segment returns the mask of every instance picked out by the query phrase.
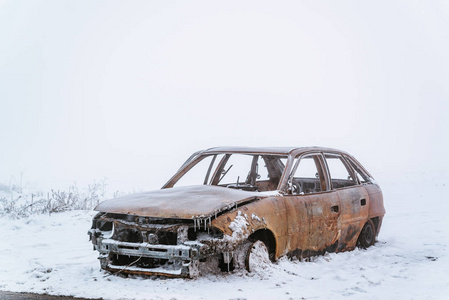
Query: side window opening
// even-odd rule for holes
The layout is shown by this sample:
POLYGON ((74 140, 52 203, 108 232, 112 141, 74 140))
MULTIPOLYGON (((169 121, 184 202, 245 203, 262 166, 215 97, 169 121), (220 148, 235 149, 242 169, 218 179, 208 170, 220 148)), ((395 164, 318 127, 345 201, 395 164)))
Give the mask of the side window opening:
POLYGON ((292 173, 289 180, 289 194, 308 194, 320 192, 325 189, 325 185, 323 175, 321 171, 321 165, 319 159, 317 155, 307 155, 297 159, 294 166, 292 173))
POLYGON ((357 181, 356 176, 353 169, 348 164, 344 158, 339 155, 335 154, 325 154, 326 161, 329 171, 331 181, 333 190, 336 189, 356 185, 357 181))
POLYGON ((363 184, 371 182, 370 176, 365 173, 356 163, 354 163, 350 157, 345 157, 346 159, 353 169, 360 184, 363 184))

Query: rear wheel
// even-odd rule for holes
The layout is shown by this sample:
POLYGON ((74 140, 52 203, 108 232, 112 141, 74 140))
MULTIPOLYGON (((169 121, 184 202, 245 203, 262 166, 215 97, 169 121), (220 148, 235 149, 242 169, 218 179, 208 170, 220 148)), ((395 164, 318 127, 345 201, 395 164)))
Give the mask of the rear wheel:
POLYGON ((375 229, 374 224, 372 220, 368 220, 362 229, 362 230, 359 236, 357 243, 358 246, 365 249, 374 244, 375 242, 375 229))

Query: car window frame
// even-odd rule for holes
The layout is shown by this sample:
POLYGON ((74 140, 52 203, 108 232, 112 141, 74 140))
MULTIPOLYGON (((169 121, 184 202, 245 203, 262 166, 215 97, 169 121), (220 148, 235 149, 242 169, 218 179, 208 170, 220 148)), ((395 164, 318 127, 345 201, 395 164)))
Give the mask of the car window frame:
POLYGON ((346 159, 345 155, 343 153, 331 152, 322 152, 325 163, 326 170, 329 178, 329 182, 331 187, 331 190, 334 190, 348 188, 361 185, 356 175, 356 173, 351 165, 346 159), (353 182, 355 183, 354 185, 346 186, 334 189, 332 181, 332 178, 329 166, 327 162, 327 160, 326 155, 335 156, 337 156, 345 167, 351 177, 353 182))
POLYGON ((330 186, 330 181, 329 174, 324 164, 325 163, 325 159, 322 152, 310 151, 312 152, 307 152, 299 154, 296 157, 290 156, 292 158, 289 162, 291 163, 291 168, 285 170, 289 174, 286 178, 286 184, 283 190, 285 195, 294 196, 300 196, 316 194, 323 193, 331 191, 330 186), (319 175, 319 179, 321 187, 321 191, 305 194, 290 194, 287 192, 289 188, 292 179, 302 159, 308 156, 317 156, 318 160, 318 165, 314 158, 314 160, 317 171, 319 175), (324 180, 325 189, 324 190, 322 184, 324 180))
POLYGON ((360 185, 369 184, 371 184, 374 180, 370 173, 353 157, 349 155, 344 155, 345 159, 347 160, 349 165, 351 166, 355 173, 356 178, 360 185), (358 179, 357 173, 366 181, 364 182, 360 182, 359 177, 358 179))

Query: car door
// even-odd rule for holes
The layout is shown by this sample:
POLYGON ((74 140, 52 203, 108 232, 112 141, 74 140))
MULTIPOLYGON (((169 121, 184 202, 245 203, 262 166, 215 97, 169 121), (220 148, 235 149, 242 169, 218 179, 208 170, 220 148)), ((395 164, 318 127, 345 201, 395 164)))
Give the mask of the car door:
POLYGON ((291 251, 295 249, 296 255, 307 256, 325 251, 335 251, 339 235, 338 230, 338 220, 340 213, 340 204, 338 195, 328 187, 328 181, 326 176, 324 158, 320 153, 310 153, 297 157, 288 182, 288 195, 284 196, 287 210, 288 230, 291 251))
POLYGON ((338 246, 338 251, 351 250, 356 246, 358 236, 368 217, 369 209, 369 196, 365 188, 358 181, 354 171, 350 165, 342 155, 335 153, 324 153, 331 183, 332 191, 336 192, 340 201, 340 214, 339 227, 341 234, 338 246))

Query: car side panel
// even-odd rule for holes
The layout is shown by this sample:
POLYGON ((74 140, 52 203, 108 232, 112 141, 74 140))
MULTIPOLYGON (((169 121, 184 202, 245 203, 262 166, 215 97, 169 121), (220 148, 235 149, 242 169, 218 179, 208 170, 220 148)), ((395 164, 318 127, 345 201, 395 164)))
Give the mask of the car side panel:
POLYGON ((380 188, 375 184, 368 184, 364 185, 364 187, 367 192, 368 193, 371 200, 370 202, 369 211, 369 217, 371 218, 379 216, 383 216, 385 214, 385 210, 383 202, 383 196, 380 188))
POLYGON ((237 208, 223 214, 212 221, 213 226, 223 231, 223 233, 229 236, 237 238, 240 241, 246 240, 250 235, 258 230, 263 229, 269 230, 273 233, 276 243, 276 248, 275 259, 279 258, 285 252, 286 244, 286 236, 288 235, 286 210, 283 199, 283 196, 271 196, 273 197, 264 198, 249 204, 237 208), (232 224, 239 214, 245 218, 246 224, 245 228, 242 228, 242 234, 232 230, 230 224, 232 224))
POLYGON ((378 220, 377 225, 375 222, 376 228, 376 235, 379 234, 380 229, 382 224, 383 216, 384 216, 386 211, 385 210, 383 202, 383 195, 378 185, 374 184, 366 184, 368 185, 364 185, 364 186, 366 190, 369 195, 370 200, 369 215, 369 219, 378 217, 378 220))
POLYGON ((306 198, 302 196, 285 195, 284 198, 286 208, 286 212, 287 216, 286 220, 288 231, 288 235, 286 243, 286 253, 290 253, 296 250, 305 250, 308 248, 309 240, 309 224, 307 210, 306 198))

